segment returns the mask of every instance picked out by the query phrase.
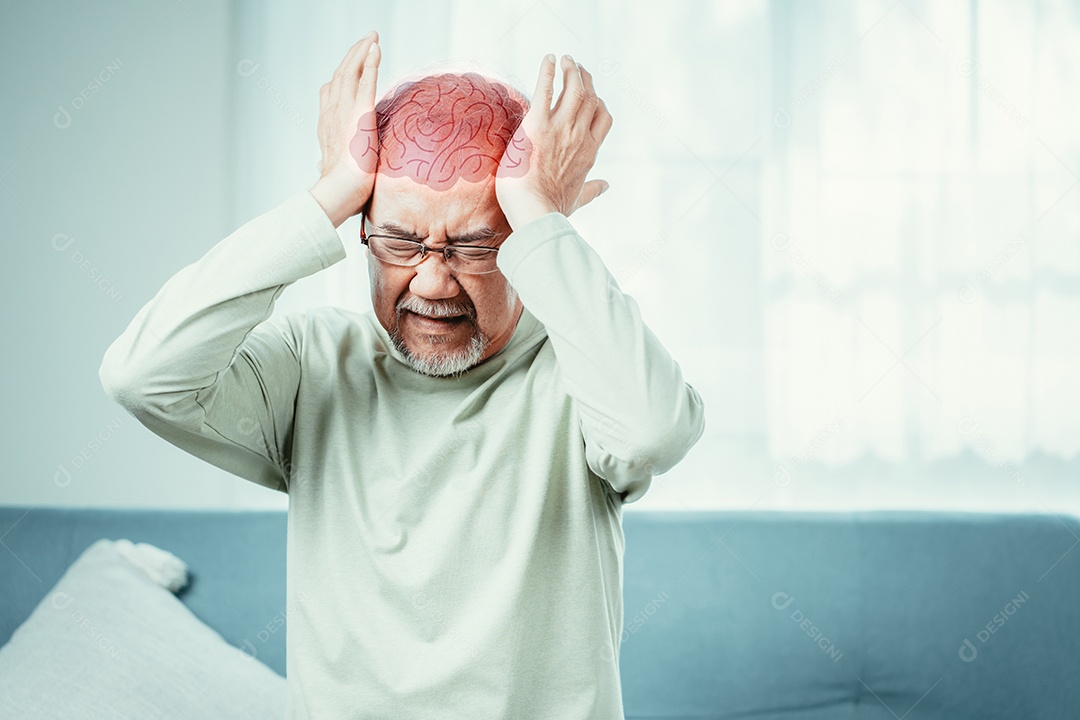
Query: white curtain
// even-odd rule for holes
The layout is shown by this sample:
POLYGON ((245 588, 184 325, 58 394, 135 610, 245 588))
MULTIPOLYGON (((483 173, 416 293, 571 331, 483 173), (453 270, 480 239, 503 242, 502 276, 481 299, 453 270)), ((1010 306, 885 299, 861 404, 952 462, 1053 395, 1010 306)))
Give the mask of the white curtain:
MULTIPOLYGON (((1080 157, 1077 136, 1080 8, 1063 0, 1032 3, 922 0, 805 3, 792 0, 669 4, 546 0, 498 4, 477 1, 444 3, 237 3, 236 219, 238 223, 315 181, 317 94, 351 43, 371 28, 379 29, 385 54, 379 86, 422 68, 450 64, 495 70, 531 94, 542 55, 569 53, 591 70, 615 120, 592 175, 610 180, 613 189, 573 218, 707 402, 707 433, 682 464, 658 480, 641 507, 950 507, 980 509, 1080 508, 1077 454, 1080 437, 1080 157)), ((346 262, 298 284, 279 301, 279 311, 318 303, 369 309, 365 259, 354 243, 346 262)), ((341 231, 351 243, 357 232, 351 220, 341 231)))
POLYGON ((888 460, 930 459, 991 443, 1001 454, 1018 460, 1035 451, 1072 458, 1080 446, 1080 304, 1077 293, 1080 264, 1080 160, 1075 121, 1080 50, 1075 3, 902 2, 886 10, 859 2, 830 17, 803 3, 790 3, 776 19, 776 37, 792 43, 789 57, 775 56, 774 87, 780 89, 765 182, 765 331, 772 449, 793 458, 815 456, 835 466, 870 452, 888 460))

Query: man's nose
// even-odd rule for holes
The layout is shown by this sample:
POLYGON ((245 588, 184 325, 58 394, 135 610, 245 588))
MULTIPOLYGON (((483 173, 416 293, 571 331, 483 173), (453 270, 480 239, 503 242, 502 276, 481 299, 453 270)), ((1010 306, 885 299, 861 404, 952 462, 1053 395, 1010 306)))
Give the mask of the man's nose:
POLYGON ((461 289, 456 279, 448 266, 442 253, 429 251, 420 263, 414 267, 415 274, 410 284, 410 291, 414 294, 429 299, 440 299, 453 298, 460 295, 461 289))

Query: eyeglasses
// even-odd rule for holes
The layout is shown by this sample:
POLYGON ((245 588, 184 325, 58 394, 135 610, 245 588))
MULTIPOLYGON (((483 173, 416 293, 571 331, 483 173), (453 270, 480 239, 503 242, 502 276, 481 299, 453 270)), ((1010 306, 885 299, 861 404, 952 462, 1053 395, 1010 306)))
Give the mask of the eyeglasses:
POLYGON ((368 218, 364 214, 361 224, 361 243, 367 246, 372 255, 381 261, 394 265, 408 267, 415 266, 424 260, 428 251, 441 254, 450 268, 456 272, 479 275, 492 273, 498 271, 496 258, 499 248, 465 245, 448 245, 442 248, 429 247, 420 241, 385 235, 367 233, 368 218))

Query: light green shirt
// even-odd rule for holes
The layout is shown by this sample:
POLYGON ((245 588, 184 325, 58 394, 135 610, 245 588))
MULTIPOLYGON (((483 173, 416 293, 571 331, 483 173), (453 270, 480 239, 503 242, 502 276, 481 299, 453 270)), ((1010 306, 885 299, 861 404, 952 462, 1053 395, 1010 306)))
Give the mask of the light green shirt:
POLYGON ((703 402, 590 246, 561 213, 546 214, 512 233, 502 244, 497 263, 525 306, 510 342, 500 351, 458 379, 424 376, 407 366, 374 314, 327 307, 269 317, 285 287, 347 257, 337 229, 307 190, 244 225, 169 280, 106 352, 99 372, 105 389, 144 425, 171 443, 234 474, 289 495, 287 569, 287 719, 296 720, 447 718, 558 720, 622 720, 618 656, 622 632, 623 504, 643 497, 653 477, 678 463, 704 431, 703 402))

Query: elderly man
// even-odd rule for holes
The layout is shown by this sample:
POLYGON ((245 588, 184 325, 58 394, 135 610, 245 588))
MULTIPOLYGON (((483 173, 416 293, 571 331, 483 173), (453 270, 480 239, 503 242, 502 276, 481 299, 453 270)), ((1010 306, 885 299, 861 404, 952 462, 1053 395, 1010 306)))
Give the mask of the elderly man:
POLYGON ((612 121, 585 68, 562 57, 563 90, 552 108, 555 58, 545 57, 531 102, 511 87, 475 73, 434 75, 402 83, 375 105, 379 38, 373 32, 353 46, 322 91, 318 133, 324 157, 319 182, 238 229, 169 280, 108 349, 99 372, 105 389, 147 427, 176 446, 246 479, 288 494, 287 718, 430 718, 610 720, 623 717, 618 661, 622 626, 622 505, 643 497, 653 477, 677 464, 704 431, 703 401, 567 217, 607 187, 603 180, 584 181, 612 121), (347 257, 337 227, 358 213, 367 248, 374 313, 327 307, 269 317, 286 286, 347 257))

